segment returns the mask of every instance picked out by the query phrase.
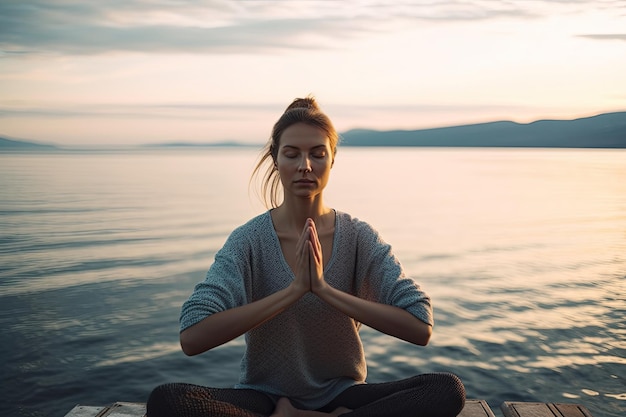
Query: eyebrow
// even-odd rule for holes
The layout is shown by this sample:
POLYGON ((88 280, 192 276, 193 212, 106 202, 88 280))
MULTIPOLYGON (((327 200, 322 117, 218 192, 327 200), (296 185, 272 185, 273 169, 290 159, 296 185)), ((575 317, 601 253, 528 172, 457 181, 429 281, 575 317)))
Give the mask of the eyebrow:
MULTIPOLYGON (((282 148, 288 148, 300 150, 300 147, 293 145, 282 145, 282 148)), ((314 150, 318 148, 322 148, 326 149, 326 145, 325 144, 322 144, 314 146, 313 147, 309 149, 314 150)))

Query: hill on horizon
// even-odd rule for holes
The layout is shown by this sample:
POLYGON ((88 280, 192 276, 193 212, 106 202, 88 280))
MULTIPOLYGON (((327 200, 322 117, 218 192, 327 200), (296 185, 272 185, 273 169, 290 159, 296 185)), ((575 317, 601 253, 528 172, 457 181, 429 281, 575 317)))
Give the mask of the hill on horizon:
POLYGON ((626 148, 626 112, 615 112, 571 120, 541 120, 525 124, 508 121, 500 121, 429 129, 380 131, 365 129, 354 129, 341 134, 343 146, 423 146, 464 147, 559 147, 582 148, 626 148))
MULTIPOLYGON (((526 124, 509 121, 500 121, 426 129, 406 130, 391 130, 383 131, 367 129, 352 129, 341 134, 341 146, 373 146, 408 147, 413 146, 436 147, 533 147, 580 148, 626 148, 626 111, 599 114, 594 116, 569 120, 540 120, 526 124)), ((0 136, 0 150, 16 151, 59 150, 76 148, 70 146, 66 147, 25 140, 10 139, 0 136)), ((131 146, 137 148, 208 147, 235 146, 252 146, 235 142, 195 143, 169 141, 171 142, 131 146)))
POLYGON ((41 150, 48 149, 46 150, 58 149, 58 147, 54 145, 48 144, 42 144, 37 142, 20 140, 13 139, 9 139, 5 137, 0 137, 0 149, 28 150, 41 150))

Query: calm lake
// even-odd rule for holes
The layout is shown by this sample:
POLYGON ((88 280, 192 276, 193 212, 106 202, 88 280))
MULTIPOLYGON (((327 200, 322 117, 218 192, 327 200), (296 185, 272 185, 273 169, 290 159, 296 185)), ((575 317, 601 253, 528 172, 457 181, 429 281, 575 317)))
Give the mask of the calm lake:
MULTIPOLYGON (((626 150, 374 148, 340 148, 326 194, 326 204, 371 223, 394 248, 406 271, 433 297, 436 325, 428 347, 416 347, 366 328, 362 330, 369 367, 369 381, 376 382, 432 371, 453 371, 465 382, 469 398, 485 398, 498 417, 502 401, 582 402, 597 417, 624 417, 626 406, 626 150)), ((4 384, 0 396, 0 416, 64 416, 75 404, 102 405, 117 401, 145 401, 152 388, 160 383, 179 381, 227 387, 237 381, 243 342, 241 338, 197 357, 185 357, 178 344, 179 308, 211 264, 213 256, 233 229, 264 209, 247 183, 259 150, 250 148, 203 149, 0 154, 0 370, 4 384)))

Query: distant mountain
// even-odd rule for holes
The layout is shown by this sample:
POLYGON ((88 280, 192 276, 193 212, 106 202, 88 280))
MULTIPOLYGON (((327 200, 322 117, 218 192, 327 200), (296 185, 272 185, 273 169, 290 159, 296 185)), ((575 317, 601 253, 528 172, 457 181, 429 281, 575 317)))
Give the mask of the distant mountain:
POLYGON ((58 149, 55 145, 43 144, 33 142, 18 140, 4 138, 0 136, 0 151, 3 150, 51 150, 58 149))
POLYGON ((162 143, 142 145, 142 147, 147 148, 188 148, 221 147, 249 147, 251 146, 258 147, 258 144, 246 144, 234 141, 222 141, 224 142, 206 143, 200 143, 180 142, 162 143))
POLYGON ((361 129, 350 130, 342 134, 342 146, 431 146, 454 147, 556 147, 579 148, 626 148, 626 112, 616 112, 572 120, 542 120, 526 124, 504 121, 428 129, 380 131, 361 129))
MULTIPOLYGON (((626 148, 626 112, 615 112, 571 120, 541 120, 526 124, 504 121, 417 130, 400 130, 382 131, 363 129, 353 129, 342 134, 342 146, 420 146, 443 147, 549 147, 572 148, 626 148)), ((28 141, 9 139, 0 137, 0 151, 31 151, 70 149, 28 141)), ((202 143, 171 142, 160 144, 144 145, 135 148, 187 148, 208 147, 259 146, 234 142, 202 143)), ((108 148, 98 147, 93 150, 108 148)))

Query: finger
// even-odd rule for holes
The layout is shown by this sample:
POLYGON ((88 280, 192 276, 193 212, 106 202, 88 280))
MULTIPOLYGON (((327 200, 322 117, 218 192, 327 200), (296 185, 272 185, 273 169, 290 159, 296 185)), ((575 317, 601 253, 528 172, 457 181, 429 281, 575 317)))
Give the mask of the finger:
POLYGON ((304 225, 303 232, 307 231, 311 228, 312 224, 314 227, 314 223, 313 219, 309 218, 307 218, 304 225))
POLYGON ((314 261, 318 263, 321 262, 321 249, 319 241, 314 238, 310 240, 309 239, 310 250, 314 261))
POLYGON ((310 290, 311 283, 312 271, 311 266, 312 262, 311 261, 310 242, 307 242, 305 253, 303 259, 303 267, 306 268, 306 279, 308 283, 309 288, 310 290))
POLYGON ((316 235, 318 234, 317 230, 316 225, 313 219, 309 218, 307 221, 308 228, 310 229, 311 233, 312 234, 316 235))
POLYGON ((300 236, 296 245, 296 248, 297 254, 301 254, 305 251, 306 247, 306 243, 309 239, 310 231, 309 233, 308 227, 305 227, 300 235, 300 236))
POLYGON ((309 242, 310 241, 312 243, 316 259, 322 258, 321 257, 321 243, 317 231, 313 226, 311 229, 309 242))
MULTIPOLYGON (((316 277, 317 273, 316 263, 317 259, 316 254, 315 256, 315 251, 311 242, 309 241, 308 243, 309 247, 309 254, 313 254, 313 258, 312 260, 310 255, 309 258, 309 273, 311 278, 316 277)), ((311 284, 312 286, 312 281, 311 284)))

